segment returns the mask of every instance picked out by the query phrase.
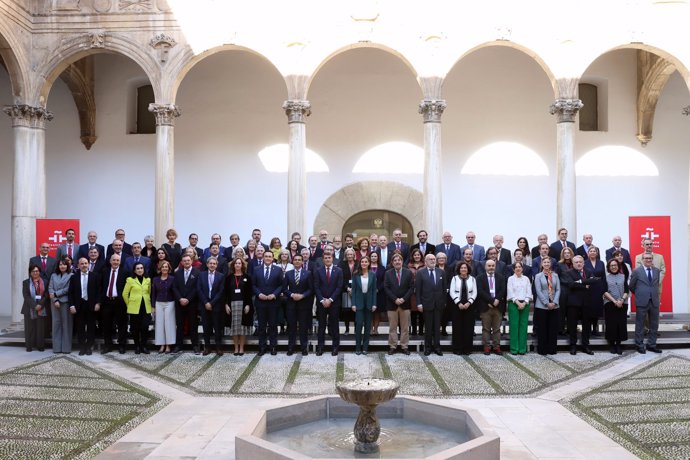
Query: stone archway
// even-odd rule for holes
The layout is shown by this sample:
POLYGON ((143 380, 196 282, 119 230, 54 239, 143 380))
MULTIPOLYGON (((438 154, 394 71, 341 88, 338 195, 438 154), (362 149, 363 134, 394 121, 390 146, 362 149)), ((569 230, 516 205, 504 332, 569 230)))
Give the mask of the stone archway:
POLYGON ((348 185, 335 192, 324 201, 314 221, 314 234, 318 234, 319 229, 326 229, 331 234, 339 234, 348 218, 362 211, 376 209, 386 209, 400 214, 406 217, 412 225, 414 234, 423 228, 423 193, 413 188, 399 183, 388 181, 363 181, 348 185))

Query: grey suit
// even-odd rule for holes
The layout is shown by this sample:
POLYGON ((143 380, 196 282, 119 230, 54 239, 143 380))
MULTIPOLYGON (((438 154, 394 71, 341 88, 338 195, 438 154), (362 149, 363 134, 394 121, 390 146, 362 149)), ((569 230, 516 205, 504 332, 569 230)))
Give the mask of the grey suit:
MULTIPOLYGON (((66 242, 65 244, 59 245, 57 249, 56 255, 56 259, 59 261, 64 255, 68 255, 68 246, 66 242)), ((72 253, 71 257, 73 261, 73 266, 76 266, 78 261, 78 256, 80 245, 75 242, 72 245, 72 253)))
POLYGON ((648 276, 647 270, 643 265, 633 270, 630 278, 629 285, 630 291, 635 294, 636 315, 635 332, 635 343, 638 348, 644 347, 644 321, 646 316, 649 315, 649 333, 647 343, 647 347, 656 347, 657 335, 659 320, 660 296, 660 270, 654 266, 650 268, 651 272, 651 283, 648 276))

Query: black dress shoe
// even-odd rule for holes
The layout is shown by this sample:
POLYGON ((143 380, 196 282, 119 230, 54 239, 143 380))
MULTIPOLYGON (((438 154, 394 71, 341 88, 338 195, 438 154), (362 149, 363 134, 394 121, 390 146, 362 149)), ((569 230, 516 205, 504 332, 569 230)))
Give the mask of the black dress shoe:
POLYGON ((338 354, 338 348, 334 348, 331 353, 332 356, 337 356, 338 354))
POLYGON ((321 347, 317 348, 316 352, 316 356, 321 356, 323 355, 323 351, 321 347))
MULTIPOLYGON (((139 347, 136 347, 135 350, 135 354, 138 354, 136 355, 140 354, 141 350, 139 347)), ((82 352, 80 352, 80 355, 84 353, 82 352)))
POLYGON ((206 348, 205 348, 202 353, 202 356, 206 356, 210 354, 210 349, 206 348))
POLYGON ((172 353, 179 353, 181 352, 181 348, 179 346, 175 346, 172 350, 172 353))
MULTIPOLYGON (((27 347, 26 350, 27 352, 31 352, 33 351, 32 347, 27 347)), ((80 353, 80 355, 82 354, 84 353, 80 353)))
POLYGON ((149 350, 147 349, 149 348, 143 347, 142 346, 141 351, 144 354, 150 354, 149 350))
POLYGON ((219 356, 223 356, 224 352, 219 348, 216 349, 216 354, 219 356))
POLYGON ((292 356, 294 353, 294 351, 289 349, 286 354, 288 355, 286 356, 292 356))
POLYGON ((273 356, 277 355, 277 351, 275 347, 274 346, 271 350, 270 354, 273 356))
POLYGON ((638 347, 637 352, 638 350, 638 353, 642 354, 646 354, 646 351, 644 347, 638 347))
POLYGON ((617 354, 617 349, 615 345, 613 346, 611 346, 610 351, 611 354, 617 354))
POLYGON ((306 351, 303 351, 301 352, 302 356, 308 356, 308 351, 304 350, 306 351))
POLYGON ((91 348, 87 348, 86 352, 84 353, 88 356, 92 355, 92 352, 91 348))
POLYGON ((441 350, 442 349, 436 349, 434 352, 435 354, 439 356, 443 356, 443 354, 441 350))
POLYGON ((118 349, 119 354, 125 354, 126 352, 126 348, 123 346, 119 347, 119 351, 118 349))
POLYGON ((257 354, 258 356, 262 356, 265 355, 266 351, 265 349, 260 349, 258 353, 257 354))
POLYGON ((623 353, 623 351, 621 345, 616 345, 616 352, 618 355, 622 355, 623 353))
POLYGON ((198 345, 194 345, 193 347, 193 351, 195 355, 201 354, 200 353, 200 349, 198 345))
POLYGON ((410 355, 410 351, 406 348, 404 348, 403 350, 402 348, 402 353, 406 355, 410 355))
POLYGON ((570 349, 570 353, 571 355, 575 355, 577 354, 577 350, 576 346, 571 346, 570 349))
POLYGON ((394 348, 390 348, 388 351, 388 355, 394 355, 396 353, 396 349, 394 348))
POLYGON ((654 353, 662 353, 662 350, 655 346, 647 346, 647 350, 654 353))
POLYGON ((38 349, 39 352, 43 352, 44 350, 44 348, 40 347, 38 349))
MULTIPOLYGON (((86 355, 84 354, 86 353, 84 349, 81 349, 78 354, 80 356, 86 355)), ((27 349, 27 351, 31 351, 31 349, 27 349)))
POLYGON ((430 356, 431 352, 430 350, 425 350, 424 352, 424 356, 430 356))
POLYGON ((582 351, 585 353, 589 355, 593 355, 594 353, 589 346, 583 346, 582 351))
POLYGON ((455 355, 461 355, 463 354, 459 351, 453 351, 452 353, 455 355))

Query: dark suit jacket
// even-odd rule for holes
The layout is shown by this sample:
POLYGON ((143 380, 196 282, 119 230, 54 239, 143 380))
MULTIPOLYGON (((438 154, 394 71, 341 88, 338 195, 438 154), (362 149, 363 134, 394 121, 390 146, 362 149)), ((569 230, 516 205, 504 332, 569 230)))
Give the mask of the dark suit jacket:
MULTIPOLYGON (((224 289, 225 295, 225 304, 230 305, 236 289, 240 289, 240 294, 242 295, 242 299, 243 306, 249 305, 251 308, 253 305, 253 287, 252 278, 247 274, 241 277, 237 277, 237 279, 234 274, 226 276, 224 289)), ((184 275, 182 273, 182 280, 184 275)))
MULTIPOLYGON (((436 246, 427 242, 425 247, 426 251, 427 252, 422 252, 423 260, 425 255, 430 254, 435 254, 436 248, 436 246)), ((410 252, 415 249, 420 249, 421 252, 420 242, 416 243, 410 247, 410 252)))
POLYGON ((268 295, 273 294, 278 299, 282 291, 283 285, 283 278, 282 269, 274 264, 271 265, 268 279, 265 278, 265 263, 260 266, 255 268, 252 277, 253 292, 255 296, 255 303, 257 306, 275 301, 260 300, 258 297, 260 294, 268 295))
MULTIPOLYGON (((121 266, 124 266, 126 272, 131 276, 133 275, 133 267, 135 263, 135 257, 133 256, 127 258, 121 266)), ((151 261, 148 257, 140 256, 139 260, 144 266, 145 273, 149 273, 151 269, 151 261)), ((171 264, 173 268, 177 266, 171 264)))
POLYGON ((630 277, 629 288, 635 295, 635 305, 638 307, 645 307, 650 300, 655 308, 659 308, 660 304, 660 295, 659 291, 660 285, 660 270, 656 267, 652 267, 652 282, 650 283, 647 276, 646 267, 640 266, 633 271, 630 277))
POLYGON ((568 306, 587 307, 591 302, 591 295, 590 291, 587 287, 596 282, 598 282, 592 278, 592 273, 585 266, 583 269, 586 278, 583 282, 579 271, 573 268, 564 274, 561 278, 562 283, 568 286, 569 289, 567 302, 568 306))
MULTIPOLYGON (((124 242, 122 252, 127 255, 130 256, 132 255, 131 245, 128 243, 124 242)), ((107 246, 106 255, 106 261, 109 261, 110 257, 114 252, 113 248, 112 247, 112 243, 107 246)))
MULTIPOLYGON (((531 266, 523 264, 523 275, 529 278, 530 282, 534 281, 535 274, 531 266)), ((506 280, 514 274, 514 269, 512 264, 507 264, 503 273, 506 280)), ((555 266, 552 271, 557 275, 557 268, 555 266)))
POLYGON ((175 272, 173 276, 173 294, 179 306, 179 300, 183 298, 189 300, 189 307, 196 308, 198 301, 198 282, 200 271, 194 268, 191 268, 190 274, 186 284, 184 280, 184 269, 180 269, 175 272))
MULTIPOLYGON (((104 266, 101 272, 100 277, 98 303, 103 303, 106 299, 109 287, 112 267, 108 266, 104 266)), ((115 287, 117 291, 117 298, 122 300, 122 295, 128 275, 121 265, 117 273, 115 281, 115 287)))
MULTIPOLYGON (((445 272, 437 267, 434 270, 435 283, 431 279, 428 268, 424 267, 419 269, 416 276, 415 285, 417 304, 422 306, 425 311, 433 311, 436 309, 442 309, 445 307, 447 294, 446 289, 447 282, 445 272)), ((437 246, 437 249, 442 246, 437 246)))
MULTIPOLYGON (((79 246, 78 256, 79 258, 83 257, 88 259, 89 243, 87 243, 79 246)), ((103 245, 97 244, 95 246, 99 253, 99 259, 104 260, 105 258, 105 249, 103 245)))
POLYGON ((504 314, 506 307, 507 279, 497 271, 494 274, 495 285, 494 283, 495 293, 494 297, 491 295, 489 286, 488 275, 484 272, 476 277, 477 289, 477 300, 476 304, 480 312, 486 312, 489 308, 488 303, 493 304, 494 300, 498 299, 500 303, 497 308, 504 314))
POLYGON ((462 259, 462 253, 460 249, 460 246, 452 242, 448 251, 447 252, 444 243, 440 243, 436 245, 436 255, 440 252, 444 252, 447 256, 447 260, 446 264, 454 269, 455 265, 458 261, 462 259))
MULTIPOLYGON (((627 249, 620 247, 620 251, 622 254, 624 259, 624 263, 625 263, 629 264, 632 268, 633 265, 629 251, 627 249)), ((605 253, 606 260, 607 262, 611 259, 613 258, 613 254, 616 250, 615 246, 611 248, 607 249, 605 253)))
POLYGON ((501 248, 500 252, 498 255, 498 260, 503 262, 507 265, 510 265, 512 262, 512 258, 510 250, 509 250, 505 248, 501 248))
MULTIPOLYGON (((401 241, 401 247, 400 251, 403 257, 403 263, 406 265, 409 261, 410 248, 408 243, 401 241)), ((390 260, 396 249, 396 245, 395 241, 390 241, 387 246, 388 250, 388 256, 389 260, 388 263, 390 263, 390 260)))
POLYGON ((314 289, 312 273, 308 270, 301 268, 300 275, 299 286, 295 281, 295 275, 296 269, 287 271, 283 280, 283 293, 287 299, 288 305, 293 305, 298 308, 307 308, 311 311, 313 304, 314 289), (293 300, 291 297, 292 293, 304 295, 304 298, 298 301, 293 300))
POLYGON ((199 303, 199 310, 204 312, 206 303, 211 303, 213 311, 223 310, 225 301, 224 290, 224 281, 225 276, 220 271, 216 270, 213 283, 210 290, 209 281, 209 272, 203 272, 199 274, 197 283, 199 303))
MULTIPOLYGON (((485 248, 482 246, 474 243, 473 248, 473 260, 480 261, 486 260, 485 259, 485 248)), ((460 248, 461 253, 461 257, 464 257, 464 251, 470 246, 466 244, 460 248)))
MULTIPOLYGON (((97 274, 98 274, 99 278, 106 265, 103 259, 99 257, 96 261, 94 265, 93 270, 89 270, 97 274)), ((91 264, 91 262, 89 259, 89 264, 91 264)))
POLYGON ((57 259, 47 256, 46 261, 46 268, 47 269, 43 270, 41 257, 42 256, 38 255, 29 259, 30 264, 34 264, 38 266, 41 272, 41 276, 46 284, 46 287, 50 279, 50 276, 56 271, 57 267, 57 259))
MULTIPOLYGON (((81 281, 82 275, 80 271, 71 276, 70 282, 68 296, 70 306, 75 306, 78 314, 82 308, 81 294, 82 286, 81 281)), ((87 303, 89 311, 94 311, 94 307, 100 301, 100 282, 96 273, 92 272, 88 272, 87 298, 88 297, 87 303)))
MULTIPOLYGON (((219 254, 216 258, 218 263, 217 267, 217 271, 218 271, 225 275, 228 271, 228 261, 226 258, 219 254)), ((205 259, 201 266, 200 271, 204 272, 208 272, 208 268, 206 264, 206 259, 205 259)), ((263 262, 260 263, 263 264, 263 262)))
MULTIPOLYGON (((562 252, 563 246, 560 239, 550 245, 549 256, 555 258, 556 260, 560 260, 561 250, 562 252)), ((566 241, 567 247, 571 248, 574 254, 576 251, 576 246, 571 241, 566 241)))
POLYGON ((330 308, 340 308, 341 304, 341 297, 343 282, 343 274, 342 270, 334 265, 331 265, 331 271, 330 282, 327 278, 325 265, 320 267, 314 271, 314 288, 317 302, 320 304, 323 299, 331 299, 333 302, 330 308))
POLYGON ((342 290, 346 293, 347 288, 351 288, 352 277, 353 275, 353 271, 357 269, 358 264, 356 262, 351 272, 348 262, 344 260, 338 265, 342 272, 343 286, 342 290))
POLYGON ((414 284, 412 272, 408 269, 403 267, 401 270, 400 279, 400 283, 398 283, 397 277, 395 269, 387 270, 384 276, 384 287, 386 299, 386 306, 389 311, 395 311, 399 307, 406 310, 410 309, 411 305, 410 301, 411 297, 414 292, 414 284), (394 301, 401 297, 405 302, 399 306, 394 301))
MULTIPOLYGON (((539 248, 539 246, 536 246, 531 249, 531 256, 533 260, 540 255, 539 248)), ((560 253, 559 255, 559 260, 560 258, 560 253)))

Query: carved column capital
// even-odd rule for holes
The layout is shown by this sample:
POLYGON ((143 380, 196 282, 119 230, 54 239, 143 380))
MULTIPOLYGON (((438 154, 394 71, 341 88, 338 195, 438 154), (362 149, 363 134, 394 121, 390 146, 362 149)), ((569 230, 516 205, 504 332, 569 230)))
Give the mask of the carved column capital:
POLYGON ((283 103, 282 108, 285 112, 288 118, 288 123, 305 123, 306 119, 311 113, 311 106, 309 101, 303 100, 288 100, 283 103))
POLYGON ((419 104, 418 113, 422 114, 423 116, 424 123, 431 122, 435 122, 439 123, 441 121, 441 117, 447 105, 445 100, 435 100, 425 99, 419 104))
POLYGON ((557 123, 570 122, 574 122, 576 114, 583 105, 582 101, 578 99, 565 99, 561 98, 552 103, 549 110, 552 115, 557 114, 557 123))
POLYGON ((174 126, 175 118, 179 117, 181 114, 179 107, 173 104, 159 104, 151 103, 148 108, 149 112, 154 113, 156 121, 156 126, 174 126))
POLYGON ((690 106, 687 106, 683 108, 681 113, 684 115, 689 116, 690 114, 690 106))
POLYGON ((27 105, 11 105, 3 107, 3 111, 12 118, 12 123, 13 127, 23 126, 24 127, 45 129, 46 120, 47 121, 53 120, 53 113, 42 107, 34 107, 27 105))

